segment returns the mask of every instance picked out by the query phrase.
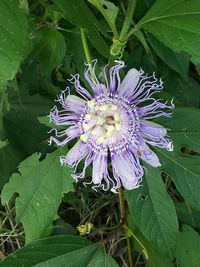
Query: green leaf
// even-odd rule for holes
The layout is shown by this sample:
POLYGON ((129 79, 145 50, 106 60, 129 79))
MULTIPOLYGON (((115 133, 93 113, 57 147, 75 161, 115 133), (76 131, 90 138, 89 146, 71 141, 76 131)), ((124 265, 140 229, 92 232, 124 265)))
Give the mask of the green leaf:
MULTIPOLYGON (((40 123, 41 124, 46 125, 44 126, 48 127, 52 129, 55 128, 55 126, 54 122, 51 121, 50 123, 50 119, 49 116, 41 116, 43 117, 39 117, 37 118, 40 123)), ((60 131, 61 130, 66 129, 66 126, 64 125, 59 125, 61 126, 57 126, 56 125, 56 129, 60 131)))
POLYGON ((4 141, 0 140, 0 149, 6 146, 7 145, 7 141, 4 141))
MULTIPOLYGON (((171 260, 162 253, 154 246, 149 242, 139 230, 133 217, 131 216, 132 215, 128 216, 128 225, 129 229, 131 229, 134 234, 142 243, 145 248, 147 252, 147 261, 148 267, 173 267, 171 260)), ((143 253, 144 254, 143 248, 139 245, 137 241, 133 238, 133 243, 134 249, 138 251, 139 253, 143 253)))
POLYGON ((176 262, 178 267, 195 267, 199 266, 200 262, 200 237, 198 233, 194 231, 191 227, 185 225, 183 228, 183 232, 179 234, 179 241, 177 247, 175 257, 176 255, 176 262))
POLYGON ((30 96, 27 91, 28 91, 28 86, 24 88, 20 87, 20 93, 13 90, 13 88, 7 90, 9 94, 9 100, 11 107, 9 112, 7 111, 0 113, 0 129, 1 139, 8 139, 8 145, 4 147, 0 150, 0 174, 1 172, 0 186, 2 189, 3 184, 8 181, 8 179, 11 175, 16 169, 20 162, 33 153, 33 152, 38 151, 47 143, 47 139, 49 136, 47 133, 48 129, 37 121, 37 116, 47 115, 49 112, 51 106, 52 108, 52 103, 46 98, 42 97, 38 95, 30 96))
POLYGON ((33 50, 30 55, 30 59, 38 58, 43 68, 48 72, 52 71, 53 69, 61 63, 65 56, 66 50, 66 45, 64 36, 59 32, 56 30, 52 28, 44 28, 37 32, 37 33, 34 40, 34 45, 33 50))
MULTIPOLYGON (((48 72, 43 68, 41 64, 38 64, 39 59, 36 59, 29 63, 28 65, 26 61, 21 67, 22 72, 20 76, 23 86, 26 90, 31 92, 31 94, 35 94, 37 93, 45 96, 45 99, 48 99, 48 96, 52 96, 54 100, 58 94, 60 94, 61 87, 60 89, 57 85, 53 84, 53 81, 55 78, 52 80, 51 72, 50 71, 48 72)), ((56 70, 52 73, 55 75, 59 73, 56 68, 56 70)), ((63 60, 63 64, 67 61, 63 60)), ((58 68, 59 70, 62 68, 58 68)))
POLYGON ((158 56, 170 67, 181 75, 182 75, 185 80, 188 78, 189 62, 189 55, 186 53, 185 52, 175 53, 170 49, 164 45, 155 38, 152 35, 148 34, 148 40, 149 40, 152 47, 158 56))
POLYGON ((52 235, 56 236, 59 235, 76 235, 76 231, 73 227, 73 226, 65 222, 63 219, 60 218, 58 219, 54 222, 53 231, 52 235))
POLYGON ((152 60, 153 58, 149 45, 147 42, 147 41, 142 31, 139 30, 134 33, 135 35, 138 39, 140 41, 149 57, 149 61, 150 60, 153 62, 151 63, 155 65, 155 62, 152 60))
POLYGON ((134 18, 133 16, 134 21, 138 21, 139 20, 143 17, 144 17, 144 16, 153 4, 156 1, 154 0, 138 0, 140 1, 136 1, 136 4, 134 14, 134 18))
POLYGON ((28 0, 19 0, 20 8, 24 9, 27 15, 29 12, 29 5, 28 0))
MULTIPOLYGON (((164 87, 167 93, 171 94, 171 100, 174 96, 175 100, 178 100, 181 105, 182 106, 195 107, 199 107, 200 103, 200 88, 199 83, 190 77, 188 77, 187 81, 184 79, 179 75, 170 69, 166 66, 162 66, 161 64, 158 64, 161 75, 162 78, 164 82, 164 87)), ((178 106, 177 103, 176 106, 178 106)))
POLYGON ((41 116, 43 117, 38 117, 38 121, 42 124, 43 124, 48 127, 53 128, 54 128, 54 126, 53 122, 50 122, 50 118, 47 116, 41 116))
POLYGON ((27 18, 24 11, 19 7, 19 2, 16 0, 0 0, 0 8, 1 12, 0 19, 0 28, 1 26, 0 35, 0 90, 5 86, 7 81, 13 79, 20 65, 20 63, 23 57, 27 39, 28 39, 28 33, 27 31, 28 27, 27 18))
POLYGON ((78 72, 83 83, 84 81, 85 83, 84 71, 85 67, 84 62, 85 64, 85 53, 83 47, 80 30, 76 30, 78 31, 71 32, 66 34, 68 42, 69 42, 70 47, 72 51, 74 62, 78 72))
POLYGON ((118 267, 117 263, 109 256, 106 255, 102 246, 100 243, 94 244, 82 238, 73 236, 56 236, 36 241, 18 250, 13 254, 8 256, 5 260, 0 263, 0 266, 10 266, 21 267, 23 264, 23 267, 30 267, 34 266, 41 267, 78 267, 85 267, 89 266, 93 267, 118 267))
POLYGON ((200 30, 199 26, 200 20, 200 2, 196 0, 157 0, 153 6, 149 10, 143 18, 136 26, 136 28, 143 28, 154 35, 160 41, 173 50, 177 52, 185 51, 191 55, 194 62, 200 62, 200 52, 199 48, 200 42, 200 30))
POLYGON ((149 258, 148 261, 148 267, 172 267, 174 266, 170 259, 164 255, 153 246, 149 244, 148 253, 149 258))
POLYGON ((89 2, 93 4, 102 14, 106 20, 112 30, 114 34, 117 33, 115 23, 116 19, 119 9, 119 8, 114 5, 114 4, 109 1, 105 0, 89 0, 89 2))
POLYGON ((73 190, 72 180, 70 170, 65 166, 61 167, 60 164, 59 157, 65 152, 57 150, 49 155, 42 161, 38 161, 39 155, 36 153, 31 156, 22 162, 19 167, 19 172, 12 175, 9 182, 4 187, 2 193, 2 204, 5 205, 11 198, 14 193, 18 193, 19 195, 16 199, 16 218, 17 222, 22 222, 25 230, 26 243, 28 243, 43 236, 47 228, 51 223, 55 216, 63 194, 73 190))
POLYGON ((200 212, 194 209, 187 204, 188 203, 182 202, 177 202, 176 201, 175 206, 180 223, 181 222, 185 224, 187 224, 193 227, 197 227, 200 228, 200 212))
POLYGON ((146 179, 144 179, 142 186, 137 189, 131 191, 127 191, 127 198, 129 206, 130 211, 132 216, 135 220, 138 227, 144 236, 153 244, 157 247, 157 249, 173 258, 174 253, 176 244, 176 239, 178 231, 178 225, 176 213, 175 208, 172 201, 169 196, 161 179, 160 173, 160 169, 147 166, 147 170, 146 179))
MULTIPOLYGON (((52 122, 50 122, 50 120, 49 116, 42 116, 37 118, 40 123, 41 124, 45 125, 47 127, 51 128, 55 128, 55 124, 52 122)), ((57 127, 58 130, 61 129, 65 128, 63 127, 57 127)))
POLYGON ((109 58, 109 48, 99 32, 104 33, 105 31, 104 29, 96 18, 87 6, 87 4, 82 0, 75 0, 77 1, 71 0, 66 1, 64 0, 56 0, 56 4, 63 14, 65 19, 71 22, 72 24, 77 26, 77 27, 86 29, 87 31, 88 36, 92 45, 97 49, 99 53, 105 57, 109 58))
POLYGON ((200 210, 200 200, 199 196, 200 180, 200 158, 199 154, 193 155, 185 154, 180 151, 181 147, 186 147, 193 150, 193 151, 200 152, 200 110, 191 108, 176 108, 171 119, 163 119, 159 120, 159 123, 166 127, 171 129, 169 134, 173 141, 174 145, 174 152, 169 152, 164 149, 154 148, 157 150, 157 154, 160 159, 162 167, 172 178, 177 188, 182 195, 191 205, 194 209, 200 210))

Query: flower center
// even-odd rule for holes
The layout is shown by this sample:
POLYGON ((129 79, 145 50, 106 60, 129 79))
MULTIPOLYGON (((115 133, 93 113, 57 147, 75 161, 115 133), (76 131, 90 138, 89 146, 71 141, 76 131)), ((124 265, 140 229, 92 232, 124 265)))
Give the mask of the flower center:
POLYGON ((97 145, 106 144, 108 145, 113 143, 119 138, 121 127, 121 121, 120 114, 118 106, 113 104, 97 105, 94 100, 90 100, 92 101, 88 101, 88 111, 84 118, 82 125, 84 132, 80 137, 82 141, 87 142, 90 137, 92 138, 92 139, 97 145))

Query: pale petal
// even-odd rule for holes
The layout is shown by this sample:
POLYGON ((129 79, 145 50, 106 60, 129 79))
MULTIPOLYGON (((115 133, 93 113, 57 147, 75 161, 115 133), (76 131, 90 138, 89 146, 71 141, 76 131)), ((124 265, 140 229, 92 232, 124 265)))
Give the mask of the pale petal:
POLYGON ((169 151, 173 151, 173 145, 172 140, 166 137, 167 131, 164 127, 158 124, 152 122, 144 121, 141 123, 140 124, 140 130, 143 137, 145 141, 149 144, 153 146, 157 146, 162 148, 166 148, 169 151))
POLYGON ((79 125, 76 124, 76 125, 71 126, 66 129, 66 132, 67 136, 71 138, 72 139, 73 139, 81 135, 80 129, 79 125))
POLYGON ((141 133, 149 138, 158 138, 163 137, 165 136, 167 132, 165 128, 162 126, 156 123, 147 121, 142 121, 140 124, 141 133))
POLYGON ((88 153, 89 153, 89 149, 86 143, 82 142, 83 141, 78 141, 68 152, 66 156, 65 156, 60 159, 61 163, 62 164, 66 164, 70 166, 70 167, 74 167, 76 168, 80 161, 85 158, 88 153))
POLYGON ((98 151, 94 157, 93 161, 93 165, 92 182, 95 184, 100 184, 102 180, 105 175, 106 169, 107 171, 107 153, 106 155, 104 151, 98 151))
POLYGON ((49 141, 51 145, 51 143, 52 141, 56 143, 59 146, 65 146, 68 142, 77 137, 81 135, 80 128, 78 125, 68 127, 66 130, 57 131, 57 129, 53 128, 49 133, 53 131, 55 131, 55 137, 53 136, 51 136, 49 141), (59 139, 65 137, 65 139, 60 141, 59 139))
POLYGON ((65 102, 66 106, 64 107, 69 111, 80 114, 81 113, 85 110, 86 101, 77 96, 73 95, 68 95, 65 102))
POLYGON ((121 153, 117 154, 117 153, 111 156, 112 160, 112 162, 114 177, 116 180, 120 179, 125 189, 131 190, 134 188, 136 188, 143 174, 143 172, 142 168, 141 168, 137 170, 135 165, 136 163, 131 153, 125 152, 123 154, 121 153))
POLYGON ((132 70, 129 70, 122 82, 120 86, 120 95, 128 97, 132 96, 134 93, 134 91, 139 81, 141 74, 138 70, 134 69, 130 69, 132 70))
POLYGON ((140 158, 146 162, 153 167, 157 167, 161 166, 158 156, 150 149, 148 145, 144 142, 145 143, 141 144, 140 151, 139 151, 141 155, 140 158))

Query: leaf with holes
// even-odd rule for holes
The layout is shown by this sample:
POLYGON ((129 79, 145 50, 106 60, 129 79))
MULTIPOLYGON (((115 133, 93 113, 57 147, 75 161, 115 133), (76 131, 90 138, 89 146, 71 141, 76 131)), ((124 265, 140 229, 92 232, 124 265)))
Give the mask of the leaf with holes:
POLYGON ((20 174, 16 173, 11 176, 9 183, 6 184, 2 192, 2 204, 5 205, 11 198, 14 193, 18 193, 19 195, 16 199, 16 218, 17 222, 22 222, 25 230, 26 243, 28 243, 43 236, 47 228, 51 223, 55 216, 63 194, 73 190, 71 174, 68 168, 64 166, 61 168, 59 158, 63 153, 60 149, 48 155, 44 160, 40 162, 37 152, 25 160, 20 164, 19 169, 20 174))
POLYGON ((177 52, 185 51, 191 55, 194 62, 200 62, 200 52, 199 48, 200 44, 200 1, 194 0, 157 0, 142 19, 136 26, 136 28, 143 28, 152 34, 168 47, 177 52))
POLYGON ((147 168, 147 174, 143 182, 142 186, 126 193, 130 211, 132 216, 135 220, 138 227, 144 236, 152 243, 156 246, 158 250, 168 255, 172 258, 175 252, 176 240, 178 232, 178 223, 175 208, 172 201, 169 196, 162 181, 159 168, 155 168, 145 165, 147 168))
POLYGON ((0 90, 4 87, 7 81, 13 79, 19 67, 21 61, 23 57, 27 39, 28 39, 28 33, 27 31, 28 27, 27 18, 24 11, 19 7, 19 2, 14 0, 0 0, 0 29, 1 27, 0 34, 0 90))
POLYGON ((13 254, 8 256, 5 260, 0 263, 0 266, 30 267, 34 266, 41 267, 78 267, 85 267, 89 266, 102 267, 118 267, 118 265, 110 256, 106 255, 104 249, 100 243, 94 244, 80 237, 65 235, 67 236, 57 236, 44 239, 36 241, 30 244, 25 246, 13 254))
POLYGON ((93 4, 102 14, 106 20, 112 30, 114 34, 117 33, 116 30, 115 23, 118 12, 118 7, 114 5, 114 4, 109 1, 101 0, 89 0, 89 2, 93 4))
POLYGON ((200 200, 199 196, 200 180, 200 155, 199 157, 200 149, 200 110, 191 108, 176 108, 173 115, 171 119, 160 119, 159 121, 164 127, 172 129, 169 133, 173 141, 174 145, 174 152, 169 152, 163 149, 156 148, 158 157, 160 158, 161 164, 163 168, 172 178, 177 188, 182 195, 191 205, 194 209, 200 210, 200 200), (181 147, 185 147, 194 151, 199 153, 189 154, 180 152, 181 147))

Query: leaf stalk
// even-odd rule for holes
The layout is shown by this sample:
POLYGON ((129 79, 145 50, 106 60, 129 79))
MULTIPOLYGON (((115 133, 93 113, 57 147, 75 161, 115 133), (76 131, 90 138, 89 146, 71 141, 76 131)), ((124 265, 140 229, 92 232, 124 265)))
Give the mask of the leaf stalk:
MULTIPOLYGON (((87 38, 85 30, 82 28, 80 29, 82 42, 83 46, 86 59, 88 65, 89 63, 90 67, 92 62, 88 46, 87 38)), ((90 69, 90 74, 93 81, 95 81, 94 73, 93 72, 91 66, 90 69)))
POLYGON ((127 241, 128 251, 129 261, 130 267, 134 267, 133 260, 132 248, 130 236, 127 230, 126 221, 126 217, 125 204, 123 190, 121 186, 118 190, 119 196, 120 211, 121 219, 121 223, 123 226, 125 233, 127 241))

